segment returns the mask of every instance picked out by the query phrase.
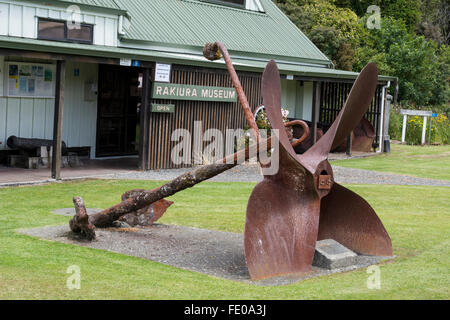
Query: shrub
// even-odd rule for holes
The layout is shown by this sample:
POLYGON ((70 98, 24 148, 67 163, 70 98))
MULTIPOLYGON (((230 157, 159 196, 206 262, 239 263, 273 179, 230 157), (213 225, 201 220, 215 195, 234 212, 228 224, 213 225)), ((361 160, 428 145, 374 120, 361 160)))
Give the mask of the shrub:
POLYGON ((443 114, 439 114, 438 117, 433 119, 432 124, 433 128, 435 128, 437 137, 436 142, 443 144, 450 144, 450 122, 448 118, 448 117, 443 114))
POLYGON ((389 131, 390 139, 397 140, 401 140, 402 127, 403 117, 399 112, 399 110, 393 109, 391 109, 390 112, 389 131))
MULTIPOLYGON (((415 116, 410 116, 408 118, 406 130, 406 143, 412 145, 420 145, 421 143, 423 124, 423 117, 415 116)), ((436 130, 433 126, 431 129, 431 138, 432 142, 435 138, 436 130)), ((428 141, 429 128, 427 128, 426 137, 425 141, 428 141)), ((428 119, 427 117, 427 121, 428 123, 428 119)))

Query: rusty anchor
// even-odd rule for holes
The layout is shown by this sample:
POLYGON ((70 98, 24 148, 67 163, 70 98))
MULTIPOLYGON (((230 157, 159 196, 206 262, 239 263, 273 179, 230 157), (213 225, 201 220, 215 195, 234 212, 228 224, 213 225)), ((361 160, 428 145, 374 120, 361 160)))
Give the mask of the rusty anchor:
MULTIPOLYGON (((263 102, 272 128, 279 130, 279 171, 274 175, 267 175, 254 189, 248 202, 244 235, 244 245, 246 261, 251 278, 255 280, 284 275, 301 274, 311 271, 316 241, 324 239, 334 239, 350 249, 361 254, 387 256, 392 256, 392 247, 390 238, 383 225, 373 209, 366 201, 355 193, 334 182, 332 168, 328 161, 328 155, 358 124, 367 110, 374 95, 378 78, 378 71, 375 63, 369 63, 361 72, 356 80, 344 105, 333 124, 320 140, 302 155, 296 154, 285 131, 281 113, 281 89, 280 76, 276 63, 272 60, 268 64, 263 74, 262 83, 263 102)), ((258 137, 258 130, 245 97, 225 46, 219 42, 206 44, 203 55, 210 60, 220 59, 222 53, 245 113, 247 121, 258 137)))

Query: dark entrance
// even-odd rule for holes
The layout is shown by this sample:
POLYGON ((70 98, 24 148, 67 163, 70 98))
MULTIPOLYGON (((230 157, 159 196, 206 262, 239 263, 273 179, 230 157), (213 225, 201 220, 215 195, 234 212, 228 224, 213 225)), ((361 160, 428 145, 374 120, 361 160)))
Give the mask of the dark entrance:
POLYGON ((142 91, 142 69, 107 65, 100 65, 99 70, 97 132, 97 138, 96 157, 137 155, 139 150, 139 119, 142 91))

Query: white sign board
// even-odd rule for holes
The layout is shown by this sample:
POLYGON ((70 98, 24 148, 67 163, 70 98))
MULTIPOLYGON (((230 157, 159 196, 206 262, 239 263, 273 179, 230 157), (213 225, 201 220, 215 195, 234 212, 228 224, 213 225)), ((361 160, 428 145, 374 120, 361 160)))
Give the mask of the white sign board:
POLYGON ((154 81, 157 82, 170 82, 171 65, 170 64, 166 64, 156 63, 155 72, 155 77, 154 81))
POLYGON ((16 97, 30 97, 49 98, 54 97, 55 93, 56 75, 56 66, 51 64, 26 63, 18 62, 8 62, 5 69, 4 82, 6 94, 7 96, 16 97))
POLYGON ((123 66, 131 66, 132 62, 132 60, 130 59, 121 58, 120 61, 120 65, 123 66))
POLYGON ((427 117, 431 117, 433 113, 432 111, 416 110, 401 109, 400 112, 400 114, 404 115, 419 116, 427 117))

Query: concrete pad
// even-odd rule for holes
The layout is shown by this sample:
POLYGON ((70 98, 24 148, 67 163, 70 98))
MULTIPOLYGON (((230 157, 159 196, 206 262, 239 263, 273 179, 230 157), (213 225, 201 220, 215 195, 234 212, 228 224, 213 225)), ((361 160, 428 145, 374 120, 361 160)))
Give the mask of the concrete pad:
POLYGON ((332 239, 323 240, 317 241, 315 254, 313 264, 315 266, 327 269, 334 269, 348 267, 354 265, 356 261, 357 254, 336 241, 332 239))
POLYGON ((313 266, 311 272, 300 275, 283 276, 259 281, 251 281, 245 261, 244 248, 244 240, 242 234, 171 225, 156 224, 151 227, 130 229, 125 230, 118 228, 96 229, 97 239, 91 242, 79 239, 78 235, 72 233, 67 225, 45 227, 19 231, 20 233, 48 240, 109 251, 150 260, 175 267, 201 273, 212 276, 256 285, 273 286, 290 284, 310 278, 341 272, 345 272, 369 266, 393 257, 380 257, 357 255, 354 265, 337 269, 329 269, 313 266))

